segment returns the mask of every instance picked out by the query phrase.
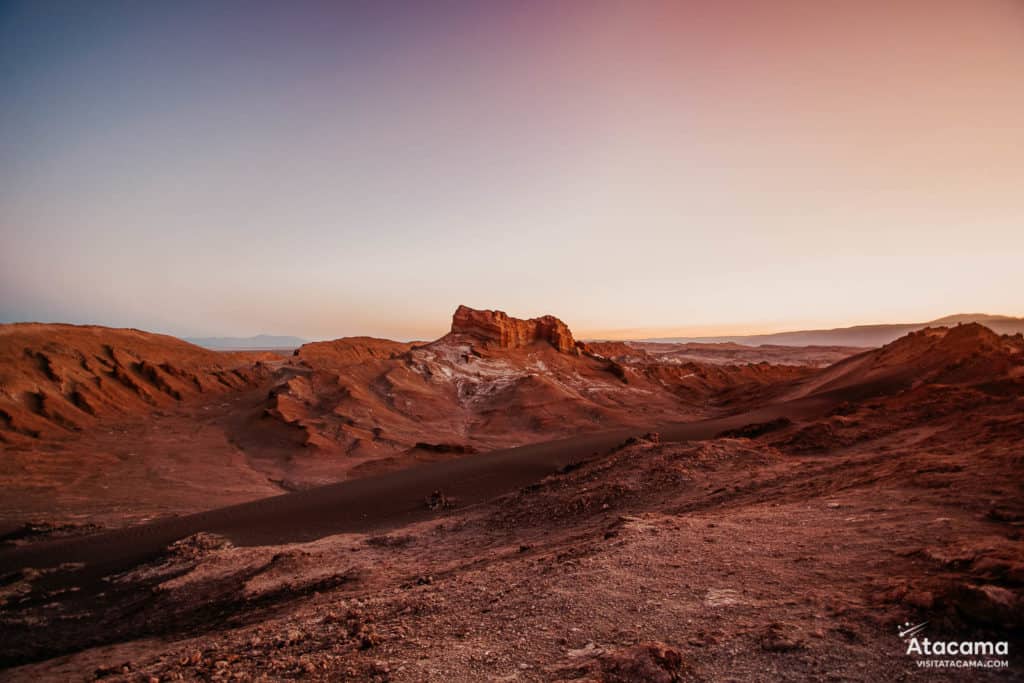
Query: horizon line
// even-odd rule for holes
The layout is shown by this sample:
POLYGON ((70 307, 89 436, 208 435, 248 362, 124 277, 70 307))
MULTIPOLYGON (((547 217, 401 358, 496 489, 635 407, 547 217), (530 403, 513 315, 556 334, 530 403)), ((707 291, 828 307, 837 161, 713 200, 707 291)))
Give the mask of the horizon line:
MULTIPOLYGON (((676 326, 606 328, 581 328, 577 332, 571 323, 565 321, 576 338, 583 341, 653 341, 679 339, 715 341, 722 339, 765 336, 792 333, 822 332, 855 328, 929 324, 960 317, 1024 319, 1024 315, 976 312, 972 313, 956 313, 918 321, 882 322, 853 322, 838 325, 821 322, 794 323, 756 326, 747 323, 676 326)), ((236 339, 243 340, 261 337, 291 337, 306 343, 353 337, 367 337, 406 342, 425 342, 439 338, 448 332, 408 335, 385 336, 369 333, 342 334, 330 336, 261 332, 250 334, 202 334, 169 332, 163 329, 92 322, 79 322, 32 320, 11 320, 0 322, 0 326, 24 324, 89 326, 113 329, 128 329, 171 336, 184 340, 236 339)))

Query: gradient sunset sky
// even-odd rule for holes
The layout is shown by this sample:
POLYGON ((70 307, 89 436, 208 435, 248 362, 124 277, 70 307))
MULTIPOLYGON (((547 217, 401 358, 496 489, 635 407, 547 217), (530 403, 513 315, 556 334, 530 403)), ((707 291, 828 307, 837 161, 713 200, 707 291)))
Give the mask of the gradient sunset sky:
POLYGON ((362 334, 404 339, 439 337, 458 303, 527 317, 552 312, 583 337, 639 328, 653 334, 720 334, 879 322, 913 322, 957 312, 1024 313, 1024 2, 1005 0, 629 2, 55 2, 0 3, 0 235, 0 321, 35 320, 130 326, 182 335, 292 334, 313 339, 362 334))

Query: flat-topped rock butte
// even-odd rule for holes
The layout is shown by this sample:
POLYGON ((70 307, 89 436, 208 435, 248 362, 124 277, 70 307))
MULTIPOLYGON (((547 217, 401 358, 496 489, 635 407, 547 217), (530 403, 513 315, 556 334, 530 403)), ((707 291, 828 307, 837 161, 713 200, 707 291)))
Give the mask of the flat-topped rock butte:
POLYGON ((454 312, 451 329, 451 335, 463 335, 477 339, 486 347, 513 349, 524 347, 539 341, 547 342, 561 353, 577 353, 577 348, 572 333, 564 322, 551 315, 525 320, 510 317, 504 311, 478 310, 461 305, 454 312))

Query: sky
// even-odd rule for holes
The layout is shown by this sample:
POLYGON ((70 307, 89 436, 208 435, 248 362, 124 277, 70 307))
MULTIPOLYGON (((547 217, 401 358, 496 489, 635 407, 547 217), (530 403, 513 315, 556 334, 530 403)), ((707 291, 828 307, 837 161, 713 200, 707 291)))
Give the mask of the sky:
POLYGON ((444 334, 456 305, 501 309, 520 317, 557 314, 580 336, 753 333, 878 322, 919 322, 962 311, 1024 315, 1024 7, 1018 0, 930 0, 654 2, 208 2, 2 1, 0 17, 0 322, 35 320, 127 326, 181 335, 291 334, 313 340, 358 334, 423 340, 444 334))

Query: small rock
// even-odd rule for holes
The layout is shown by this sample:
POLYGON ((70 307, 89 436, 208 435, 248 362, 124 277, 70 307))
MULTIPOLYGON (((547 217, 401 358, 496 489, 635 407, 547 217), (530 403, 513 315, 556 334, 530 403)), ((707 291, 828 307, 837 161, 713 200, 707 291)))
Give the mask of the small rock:
POLYGON ((903 598, 903 603, 921 609, 931 609, 935 601, 934 595, 931 591, 921 590, 914 590, 906 594, 903 598))
POLYGON ((568 650, 567 656, 571 658, 576 658, 596 656, 602 654, 603 650, 595 645, 593 642, 589 642, 582 648, 568 650))
POLYGON ((784 625, 779 623, 771 624, 760 641, 762 649, 769 652, 791 652, 804 648, 804 642, 795 631, 784 625))
POLYGON ((966 585, 959 589, 954 598, 957 609, 966 617, 974 621, 1009 628, 1013 628, 1021 624, 1021 613, 1024 608, 1024 600, 1012 590, 992 585, 966 585))

